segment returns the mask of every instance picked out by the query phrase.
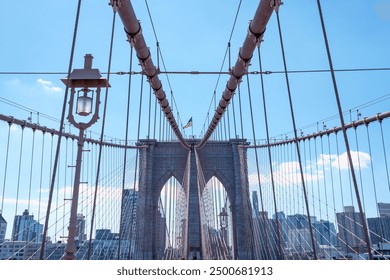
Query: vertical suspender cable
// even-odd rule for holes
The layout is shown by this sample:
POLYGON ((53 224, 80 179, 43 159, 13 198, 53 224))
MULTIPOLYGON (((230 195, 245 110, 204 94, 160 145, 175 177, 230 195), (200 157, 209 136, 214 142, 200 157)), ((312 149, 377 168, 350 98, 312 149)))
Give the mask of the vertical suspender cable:
POLYGON ((385 165, 387 180, 387 182, 389 190, 390 190, 390 177, 389 173, 387 157, 386 152, 386 148, 384 138, 384 136, 382 124, 382 119, 377 116, 380 125, 381 135, 382 145, 383 149, 385 165))
MULTIPOLYGON (((43 261, 45 254, 45 250, 46 240, 48 229, 52 199, 56 177, 58 161, 59 154, 60 152, 62 133, 64 125, 68 93, 69 87, 68 83, 66 83, 65 93, 59 130, 58 135, 58 140, 56 150, 56 154, 52 176, 49 193, 48 203, 43 232, 39 259, 43 261)), ((78 3, 75 22, 71 51, 68 70, 68 76, 69 78, 72 68, 74 52, 77 34, 78 24, 80 14, 81 0, 79 0, 78 3)))
MULTIPOLYGON (((127 152, 127 148, 125 148, 123 162, 122 184, 122 193, 121 206, 120 227, 118 253, 118 258, 119 260, 120 252, 120 245, 122 237, 122 230, 123 232, 122 223, 123 215, 124 211, 123 207, 124 207, 124 194, 126 175, 127 152)), ((125 137, 125 146, 129 145, 128 144, 128 136, 129 124, 130 106, 131 90, 132 78, 133 77, 129 76, 128 88, 127 105, 126 116, 125 137)), ((130 58, 130 72, 132 72, 133 58, 133 48, 131 45, 130 58)))
MULTIPOLYGON (((20 184, 21 171, 23 152, 24 133, 24 126, 22 126, 22 131, 20 145, 19 164, 17 181, 16 196, 15 217, 17 214, 19 200, 20 184)), ((13 236, 12 235, 12 240, 14 241, 19 240, 19 237, 13 236)), ((15 232, 15 234, 20 234, 20 232, 15 232)))
POLYGON ((148 132, 147 136, 149 140, 151 138, 150 135, 151 118, 151 104, 152 94, 152 90, 150 87, 149 94, 149 112, 148 116, 149 114, 148 121, 148 132))
MULTIPOLYGON (((378 205, 377 193, 375 176, 374 175, 374 168, 372 160, 370 160, 370 165, 372 181, 374 193, 374 196, 376 205, 378 205)), ((369 154, 372 159, 371 142, 370 135, 369 133, 368 124, 366 124, 366 128, 367 138, 369 153, 369 154)), ((382 228, 382 220, 381 223, 381 238, 383 237, 382 228)), ((377 214, 379 218, 380 216, 379 209, 377 207, 377 214)))
POLYGON ((278 240, 278 252, 279 250, 278 258, 283 259, 282 243, 281 232, 280 224, 278 214, 278 209, 276 199, 275 184, 273 168, 272 161, 271 148, 269 144, 270 142, 269 132, 268 119, 267 109, 265 95, 264 83, 262 65, 261 59, 260 46, 257 47, 258 52, 258 56, 260 71, 261 88, 263 105, 264 117, 265 125, 268 156, 270 170, 272 191, 274 206, 276 227, 278 240))
MULTIPOLYGON (((265 217, 264 204, 262 188, 260 176, 259 164, 258 155, 257 149, 255 149, 255 158, 256 162, 257 174, 258 184, 260 197, 261 205, 262 215, 264 226, 264 235, 266 247, 266 252, 267 258, 270 258, 270 242, 267 227, 267 217, 265 217)), ((252 129, 252 134, 254 141, 255 142, 256 142, 256 138, 254 121, 252 105, 251 97, 251 93, 249 83, 249 78, 246 74, 248 89, 249 102, 251 119, 252 129)))
MULTIPOLYGON (((105 98, 103 112, 101 132, 100 136, 99 151, 97 167, 95 182, 95 187, 94 194, 93 207, 91 221, 89 241, 88 250, 88 260, 91 256, 92 238, 93 231, 95 216, 97 193, 98 185, 100 173, 100 167, 102 155, 103 143, 104 133, 105 127, 106 115, 108 99, 108 92, 109 88, 106 86, 105 98)), ((107 76, 107 83, 110 79, 111 67, 112 52, 114 36, 114 32, 116 16, 116 12, 114 8, 112 24, 112 28, 110 45, 109 58, 107 76)))
MULTIPOLYGON (((315 210, 315 204, 314 189, 314 185, 313 181, 315 180, 311 180, 312 198, 312 203, 313 213, 314 217, 316 215, 315 210)), ((312 162, 312 154, 311 143, 311 139, 309 139, 308 142, 310 158, 310 162, 312 162)), ((311 163, 310 166, 310 174, 311 178, 315 178, 313 176, 313 168, 311 163)), ((315 160, 317 160, 316 157, 315 160)), ((317 172, 316 174, 318 174, 317 172)), ((315 142, 315 139, 314 140, 315 142)))
MULTIPOLYGON (((135 200, 136 183, 137 179, 138 159, 139 151, 140 150, 136 149, 136 157, 134 173, 133 192, 133 199, 131 205, 131 217, 130 222, 131 226, 130 235, 129 240, 130 238, 128 255, 129 260, 131 257, 132 245, 132 241, 133 235, 132 237, 133 229, 132 231, 133 219, 133 215, 135 200)), ((141 80, 140 106, 139 111, 138 127, 137 136, 137 141, 139 141, 140 129, 141 109, 143 86, 143 82, 144 76, 142 73, 141 80)), ((136 237, 137 239, 138 235, 136 232, 136 237)), ((139 244, 135 244, 136 247, 139 244)))
POLYGON ((43 175, 44 157, 45 138, 46 131, 43 131, 42 136, 41 154, 41 158, 40 163, 41 161, 40 168, 40 172, 39 187, 39 191, 38 208, 38 221, 40 221, 41 207, 42 193, 43 175))
MULTIPOLYGON (((361 167, 359 143, 358 140, 357 132, 357 128, 358 127, 354 126, 354 131, 356 146, 357 155, 358 161, 359 179, 361 189, 362 199, 362 205, 364 210, 366 209, 365 204, 364 193, 362 177, 361 167)), ((351 119, 351 123, 353 123, 352 121, 351 119)))
POLYGON ((344 200, 344 196, 342 180, 341 171, 340 165, 341 166, 340 160, 340 156, 338 140, 338 135, 336 131, 335 135, 336 143, 336 152, 338 156, 337 157, 338 170, 339 176, 339 180, 341 196, 341 199, 343 210, 345 205, 344 200))
POLYGON ((156 133, 157 117, 157 99, 155 100, 154 109, 154 116, 153 129, 154 127, 153 134, 153 139, 156 139, 156 133))
MULTIPOLYGON (((240 119, 241 133, 241 138, 244 138, 243 125, 242 112, 241 95, 241 88, 239 84, 238 86, 238 90, 239 106, 240 119)), ((248 76, 247 77, 248 79, 248 76)))
POLYGON ((30 210, 31 194, 32 184, 33 170, 34 160, 34 156, 35 138, 35 133, 36 129, 34 127, 33 132, 32 146, 31 151, 31 158, 29 182, 29 188, 28 201, 28 205, 27 209, 30 210))
POLYGON ((296 126, 291 94, 288 75, 283 41, 279 14, 278 7, 276 7, 275 12, 276 12, 279 34, 281 47, 283 60, 285 77, 289 100, 290 109, 293 126, 294 134, 294 140, 296 147, 297 154, 300 172, 302 187, 304 194, 305 203, 309 226, 309 230, 312 244, 313 254, 314 259, 317 259, 316 245, 315 242, 311 220, 306 188, 305 184, 305 180, 303 174, 303 170, 301 158, 299 145, 296 126))
POLYGON ((233 138, 237 138, 237 131, 236 124, 235 109, 234 102, 234 98, 232 98, 231 101, 232 105, 233 121, 234 127, 234 131, 235 133, 233 138))
POLYGON ((333 65, 325 27, 322 11, 320 0, 317 0, 319 14, 325 43, 331 75, 333 83, 334 91, 338 109, 345 145, 352 179, 353 183, 361 220, 365 237, 365 240, 367 248, 367 252, 370 260, 374 257, 372 255, 369 236, 367 224, 363 210, 358 187, 357 182, 356 176, 353 163, 346 129, 339 95, 333 65))
POLYGON ((8 130, 7 143, 6 154, 5 163, 4 178, 3 182, 2 199, 0 213, 0 215, 3 211, 4 202, 6 183, 8 167, 9 148, 10 138, 11 127, 12 123, 10 122, 8 123, 9 127, 8 130))

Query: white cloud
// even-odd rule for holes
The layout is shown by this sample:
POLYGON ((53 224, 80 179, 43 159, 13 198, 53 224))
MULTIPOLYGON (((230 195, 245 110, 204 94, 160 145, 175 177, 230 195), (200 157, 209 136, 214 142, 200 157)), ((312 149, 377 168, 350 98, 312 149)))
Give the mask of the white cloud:
MULTIPOLYGON (((355 168, 364 168, 368 168, 369 163, 371 162, 371 158, 369 154, 359 151, 351 151, 351 155, 353 164, 355 168)), ((331 164, 333 167, 338 168, 345 170, 349 169, 349 163, 347 154, 346 152, 335 158, 334 159, 331 164)))
POLYGON ((37 83, 47 91, 54 92, 60 92, 63 90, 59 87, 55 86, 52 85, 54 84, 50 81, 44 80, 40 78, 37 81, 37 83))
MULTIPOLYGON (((338 156, 334 154, 320 154, 315 161, 307 161, 303 168, 303 175, 306 182, 314 182, 323 179, 325 175, 322 169, 323 165, 327 170, 332 167, 335 168, 339 168, 342 170, 348 170, 349 168, 347 153, 346 152, 338 156)), ((275 167, 273 174, 275 183, 280 186, 290 186, 296 182, 301 183, 301 174, 299 164, 296 160, 290 162, 284 162, 275 167)), ((369 154, 359 151, 351 151, 352 161, 355 168, 368 168, 371 161, 372 160, 369 154)), ((260 184, 271 184, 271 175, 260 172, 260 184)), ((258 177, 256 172, 249 175, 249 185, 253 186, 258 184, 258 177)))
MULTIPOLYGON (((277 170, 273 172, 273 178, 276 185, 283 186, 291 186, 296 183, 300 184, 301 180, 301 175, 300 171, 299 162, 295 161, 290 162, 284 162, 280 164, 275 169, 277 170)), ((323 173, 320 169, 318 172, 314 171, 309 173, 304 170, 304 175, 305 182, 317 181, 323 178, 323 173)), ((271 184, 271 174, 266 174, 260 173, 260 184, 271 184)), ((255 173, 249 174, 249 185, 253 186, 258 184, 258 177, 257 172, 255 173)))

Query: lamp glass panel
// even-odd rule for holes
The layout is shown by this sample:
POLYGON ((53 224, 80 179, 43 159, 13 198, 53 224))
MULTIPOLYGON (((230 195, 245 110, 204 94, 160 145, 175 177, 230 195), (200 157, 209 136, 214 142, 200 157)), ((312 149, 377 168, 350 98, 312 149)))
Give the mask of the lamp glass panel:
POLYGON ((92 98, 87 96, 79 96, 77 100, 77 114, 82 116, 86 116, 92 113, 92 98))

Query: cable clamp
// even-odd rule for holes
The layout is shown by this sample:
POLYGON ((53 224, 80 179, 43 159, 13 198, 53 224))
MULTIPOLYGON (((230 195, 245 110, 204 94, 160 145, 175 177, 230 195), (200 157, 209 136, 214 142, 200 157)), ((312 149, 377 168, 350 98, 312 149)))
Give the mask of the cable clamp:
POLYGON ((283 2, 280 1, 282 0, 270 0, 270 5, 273 9, 274 7, 275 12, 279 12, 279 7, 284 4, 283 3, 283 2))
POLYGON ((109 5, 113 7, 114 12, 117 12, 120 7, 121 7, 122 3, 122 1, 120 0, 110 0, 110 1, 109 5))
POLYGON ((367 127, 369 124, 369 120, 368 122, 367 117, 363 118, 363 122, 367 127))
POLYGON ((377 119, 379 123, 381 123, 383 119, 380 117, 380 113, 377 113, 376 115, 376 119, 377 119))
POLYGON ((134 45, 138 36, 143 33, 142 32, 140 21, 139 23, 138 30, 136 32, 132 33, 128 32, 125 27, 124 30, 127 35, 128 39, 128 40, 131 46, 134 47, 134 45))
POLYGON ((257 47, 259 47, 261 42, 263 41, 263 37, 266 30, 266 28, 260 33, 254 32, 251 28, 252 21, 250 21, 248 29, 249 33, 252 34, 255 38, 255 42, 257 47))

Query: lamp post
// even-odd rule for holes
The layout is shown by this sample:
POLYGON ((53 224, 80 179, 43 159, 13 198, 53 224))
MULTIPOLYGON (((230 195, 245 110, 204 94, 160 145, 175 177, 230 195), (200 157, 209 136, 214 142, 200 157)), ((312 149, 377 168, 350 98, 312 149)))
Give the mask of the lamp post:
POLYGON ((92 69, 92 64, 93 56, 90 54, 86 54, 84 58, 84 69, 74 69, 68 78, 62 79, 60 80, 71 89, 69 104, 69 110, 67 118, 72 125, 79 129, 78 145, 74 179, 73 192, 68 231, 68 239, 62 259, 67 260, 72 260, 76 259, 76 249, 75 238, 77 234, 77 214, 80 180, 81 167, 84 138, 84 134, 85 130, 98 121, 99 117, 100 95, 101 87, 110 87, 108 81, 103 77, 101 75, 99 69, 92 69), (94 111, 88 122, 82 122, 84 118, 92 114, 93 108, 94 106, 94 111), (80 117, 81 121, 76 121, 74 112, 80 117), (74 103, 77 89, 77 93, 76 108, 74 108, 74 103))
POLYGON ((220 224, 222 235, 225 241, 227 240, 227 236, 228 218, 228 213, 226 211, 225 207, 222 207, 222 209, 219 215, 220 220, 220 224))

